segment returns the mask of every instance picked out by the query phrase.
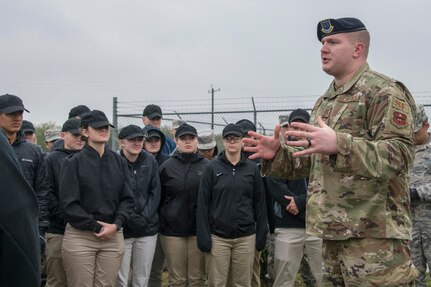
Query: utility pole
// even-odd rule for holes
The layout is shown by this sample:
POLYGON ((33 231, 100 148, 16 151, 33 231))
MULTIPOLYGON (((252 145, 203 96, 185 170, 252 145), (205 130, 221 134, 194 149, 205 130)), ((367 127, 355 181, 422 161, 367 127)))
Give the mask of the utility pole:
POLYGON ((211 98, 212 96, 211 101, 212 101, 211 108, 211 129, 214 130, 214 93, 220 91, 220 88, 219 88, 216 90, 214 90, 212 83, 211 85, 211 90, 207 92, 210 93, 211 93, 211 98))
POLYGON ((117 97, 114 97, 113 100, 113 125, 116 127, 112 129, 111 138, 111 149, 115 151, 116 151, 118 146, 117 145, 118 126, 118 101, 117 97))

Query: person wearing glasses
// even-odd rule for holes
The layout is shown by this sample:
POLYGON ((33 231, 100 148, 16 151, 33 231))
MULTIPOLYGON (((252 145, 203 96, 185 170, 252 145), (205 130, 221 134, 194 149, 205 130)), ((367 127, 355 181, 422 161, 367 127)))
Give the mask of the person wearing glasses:
POLYGON ((258 166, 253 162, 247 159, 241 151, 242 144, 243 130, 239 124, 229 124, 223 130, 222 135, 225 150, 215 159, 209 163, 203 173, 199 189, 197 216, 197 241, 199 249, 206 253, 206 259, 208 278, 208 286, 226 286, 228 274, 230 269, 229 285, 234 286, 251 286, 252 270, 255 254, 255 250, 260 251, 265 247, 267 232, 268 232, 264 189, 258 166))
POLYGON ((81 119, 81 135, 86 139, 87 143, 81 151, 70 157, 64 159, 60 174, 60 199, 67 223, 63 240, 62 251, 63 261, 66 273, 67 286, 71 287, 96 286, 116 286, 118 273, 124 252, 124 242, 122 226, 134 209, 134 202, 132 194, 131 180, 126 160, 115 152, 111 151, 107 145, 110 135, 110 124, 104 113, 97 109, 83 115, 81 119))
POLYGON ((205 286, 205 264, 204 254, 197 248, 196 239, 196 220, 197 198, 201 176, 204 169, 208 162, 208 160, 202 157, 197 150, 198 145, 197 132, 193 126, 186 124, 182 124, 177 130, 175 136, 177 147, 171 158, 164 162, 159 169, 162 196, 159 214, 160 214, 160 236, 163 249, 166 257, 169 275, 169 286, 205 286))

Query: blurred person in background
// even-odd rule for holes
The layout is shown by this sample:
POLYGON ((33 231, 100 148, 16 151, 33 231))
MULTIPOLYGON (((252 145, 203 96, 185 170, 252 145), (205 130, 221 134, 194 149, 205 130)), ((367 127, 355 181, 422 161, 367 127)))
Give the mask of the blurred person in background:
POLYGON ((65 158, 71 156, 83 149, 84 143, 81 139, 80 130, 80 120, 73 118, 68 120, 64 123, 60 132, 60 138, 64 141, 64 145, 53 150, 45 157, 46 175, 46 181, 48 186, 49 196, 49 225, 45 235, 46 243, 46 250, 45 248, 46 259, 47 287, 67 287, 66 278, 62 257, 62 245, 66 224, 66 220, 64 215, 64 211, 60 202, 59 192, 60 186, 60 173, 62 164, 65 158))
POLYGON ((208 129, 210 130, 204 130, 198 131, 198 150, 201 155, 205 158, 209 160, 213 159, 217 156, 218 152, 217 144, 215 139, 214 132, 215 131, 208 129))
MULTIPOLYGON (((150 104, 145 107, 143 111, 143 115, 142 119, 144 126, 151 125, 152 125, 160 129, 161 129, 161 125, 163 117, 163 114, 161 109, 159 105, 150 104)), ((165 137, 165 141, 162 147, 162 153, 169 155, 175 150, 176 146, 175 142, 169 137, 165 137)))

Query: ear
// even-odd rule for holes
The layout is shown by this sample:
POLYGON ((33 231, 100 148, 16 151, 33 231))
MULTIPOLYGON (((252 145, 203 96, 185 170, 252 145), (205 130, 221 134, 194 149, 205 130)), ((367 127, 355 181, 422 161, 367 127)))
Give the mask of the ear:
POLYGON ((355 47, 353 53, 353 57, 356 58, 357 58, 363 55, 365 50, 365 45, 363 43, 359 42, 355 44, 355 47))
POLYGON ((85 137, 88 137, 88 129, 84 128, 82 128, 81 131, 81 135, 85 137))

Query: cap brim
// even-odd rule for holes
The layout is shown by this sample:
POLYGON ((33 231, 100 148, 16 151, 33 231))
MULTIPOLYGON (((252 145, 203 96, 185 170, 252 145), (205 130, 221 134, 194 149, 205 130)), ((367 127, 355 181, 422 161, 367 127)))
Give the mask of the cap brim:
POLYGON ((151 114, 147 116, 149 119, 153 119, 157 117, 158 117, 162 118, 162 114, 158 113, 155 113, 151 114))
POLYGON ((45 140, 46 142, 50 142, 61 139, 61 137, 53 137, 51 138, 46 138, 45 140))
POLYGON ((234 135, 236 136, 243 137, 243 134, 241 132, 237 131, 230 131, 226 133, 223 137, 224 138, 230 135, 234 135))
POLYGON ((175 138, 176 138, 186 135, 191 135, 197 137, 197 134, 189 131, 187 131, 183 132, 178 134, 178 133, 175 134, 175 138))
POLYGON ((115 126, 114 126, 108 122, 107 121, 104 121, 100 122, 96 122, 87 124, 91 127, 96 128, 100 128, 105 126, 109 126, 113 128, 115 128, 115 126))
POLYGON ((35 130, 33 129, 21 129, 21 131, 25 133, 26 132, 30 132, 35 133, 35 130))
POLYGON ((161 135, 157 133, 155 133, 150 135, 149 135, 145 138, 149 139, 155 137, 160 138, 161 140, 161 135))
POLYGON ((307 119, 303 117, 299 116, 297 117, 292 117, 294 118, 290 119, 290 123, 300 121, 304 123, 308 123, 307 119))
POLYGON ((129 135, 124 138, 125 139, 132 139, 140 137, 144 138, 143 137, 145 136, 141 133, 136 133, 129 135))
POLYGON ((80 130, 78 129, 74 129, 70 130, 63 130, 60 132, 68 132, 75 136, 80 135, 80 130))
POLYGON ((204 144, 198 144, 198 149, 204 150, 208 150, 214 148, 216 146, 216 142, 212 143, 204 144))
POLYGON ((6 114, 15 113, 13 112, 22 111, 30 112, 22 106, 9 106, 11 107, 7 107, 1 110, 1 112, 5 113, 6 114))

